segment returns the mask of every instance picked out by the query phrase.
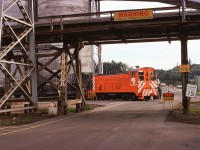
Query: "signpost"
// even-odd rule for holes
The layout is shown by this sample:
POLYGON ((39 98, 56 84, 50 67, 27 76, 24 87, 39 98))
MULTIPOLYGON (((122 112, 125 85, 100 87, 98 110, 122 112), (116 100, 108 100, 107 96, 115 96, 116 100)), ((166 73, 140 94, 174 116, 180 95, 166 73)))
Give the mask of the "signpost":
POLYGON ((190 65, 188 64, 184 65, 180 65, 179 67, 179 71, 182 72, 190 72, 190 65))
POLYGON ((61 87, 66 87, 66 53, 64 52, 62 52, 61 57, 61 76, 60 81, 61 83, 60 82, 61 87))

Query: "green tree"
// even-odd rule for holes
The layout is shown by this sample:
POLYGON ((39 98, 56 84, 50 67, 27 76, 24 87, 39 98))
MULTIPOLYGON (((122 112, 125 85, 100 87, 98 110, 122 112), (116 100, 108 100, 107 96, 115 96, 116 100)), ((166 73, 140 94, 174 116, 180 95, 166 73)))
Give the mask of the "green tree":
POLYGON ((112 60, 111 62, 104 62, 103 65, 103 73, 106 74, 111 74, 120 73, 127 72, 130 68, 127 64, 120 62, 116 62, 112 60))
MULTIPOLYGON (((180 83, 181 81, 181 73, 179 71, 179 66, 177 65, 173 68, 168 70, 164 70, 160 69, 157 70, 160 81, 163 82, 175 85, 180 83), (167 77, 167 73, 168 75, 168 80, 167 77)), ((190 64, 190 67, 189 80, 193 80, 195 77, 196 76, 200 76, 200 64, 190 64)), ((191 63, 192 61, 190 60, 189 62, 191 63)))

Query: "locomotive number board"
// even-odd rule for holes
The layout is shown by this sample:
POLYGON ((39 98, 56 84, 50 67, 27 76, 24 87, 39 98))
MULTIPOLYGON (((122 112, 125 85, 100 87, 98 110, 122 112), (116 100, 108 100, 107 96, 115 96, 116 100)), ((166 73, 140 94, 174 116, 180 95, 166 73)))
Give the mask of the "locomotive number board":
POLYGON ((163 101, 174 101, 174 93, 163 93, 163 101))

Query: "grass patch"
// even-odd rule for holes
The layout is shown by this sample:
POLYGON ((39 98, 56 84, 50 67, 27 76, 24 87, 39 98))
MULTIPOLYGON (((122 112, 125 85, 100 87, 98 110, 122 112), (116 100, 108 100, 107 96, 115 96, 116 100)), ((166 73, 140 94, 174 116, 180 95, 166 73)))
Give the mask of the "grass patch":
POLYGON ((200 91, 197 91, 196 95, 200 96, 200 91))
POLYGON ((189 113, 193 113, 198 114, 199 113, 200 115, 200 108, 199 110, 195 109, 191 109, 190 108, 189 113))
POLYGON ((200 116, 200 103, 198 102, 194 103, 192 103, 190 104, 190 108, 189 113, 194 114, 192 113, 196 114, 199 114, 200 116))
POLYGON ((72 113, 75 113, 76 112, 76 108, 69 108, 68 111, 72 113))
POLYGON ((92 106, 87 104, 81 109, 84 111, 91 110, 92 108, 92 106))
MULTIPOLYGON (((93 105, 87 104, 80 110, 83 111, 92 110, 93 109, 93 105)), ((76 109, 77 108, 72 107, 74 108, 70 108, 67 110, 71 113, 73 113, 77 112, 76 109)))

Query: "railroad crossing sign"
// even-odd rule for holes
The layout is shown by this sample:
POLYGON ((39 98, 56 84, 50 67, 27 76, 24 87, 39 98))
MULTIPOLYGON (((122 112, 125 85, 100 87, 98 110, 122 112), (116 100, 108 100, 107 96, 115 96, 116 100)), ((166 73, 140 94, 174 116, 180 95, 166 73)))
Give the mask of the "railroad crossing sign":
POLYGON ((174 94, 175 93, 171 93, 167 92, 169 93, 163 93, 163 99, 162 97, 163 103, 163 108, 164 106, 166 101, 168 101, 170 106, 173 108, 174 94))
POLYGON ((174 101, 174 93, 163 93, 163 101, 174 101))
POLYGON ((196 97, 197 87, 197 85, 187 84, 186 93, 186 97, 196 97))

